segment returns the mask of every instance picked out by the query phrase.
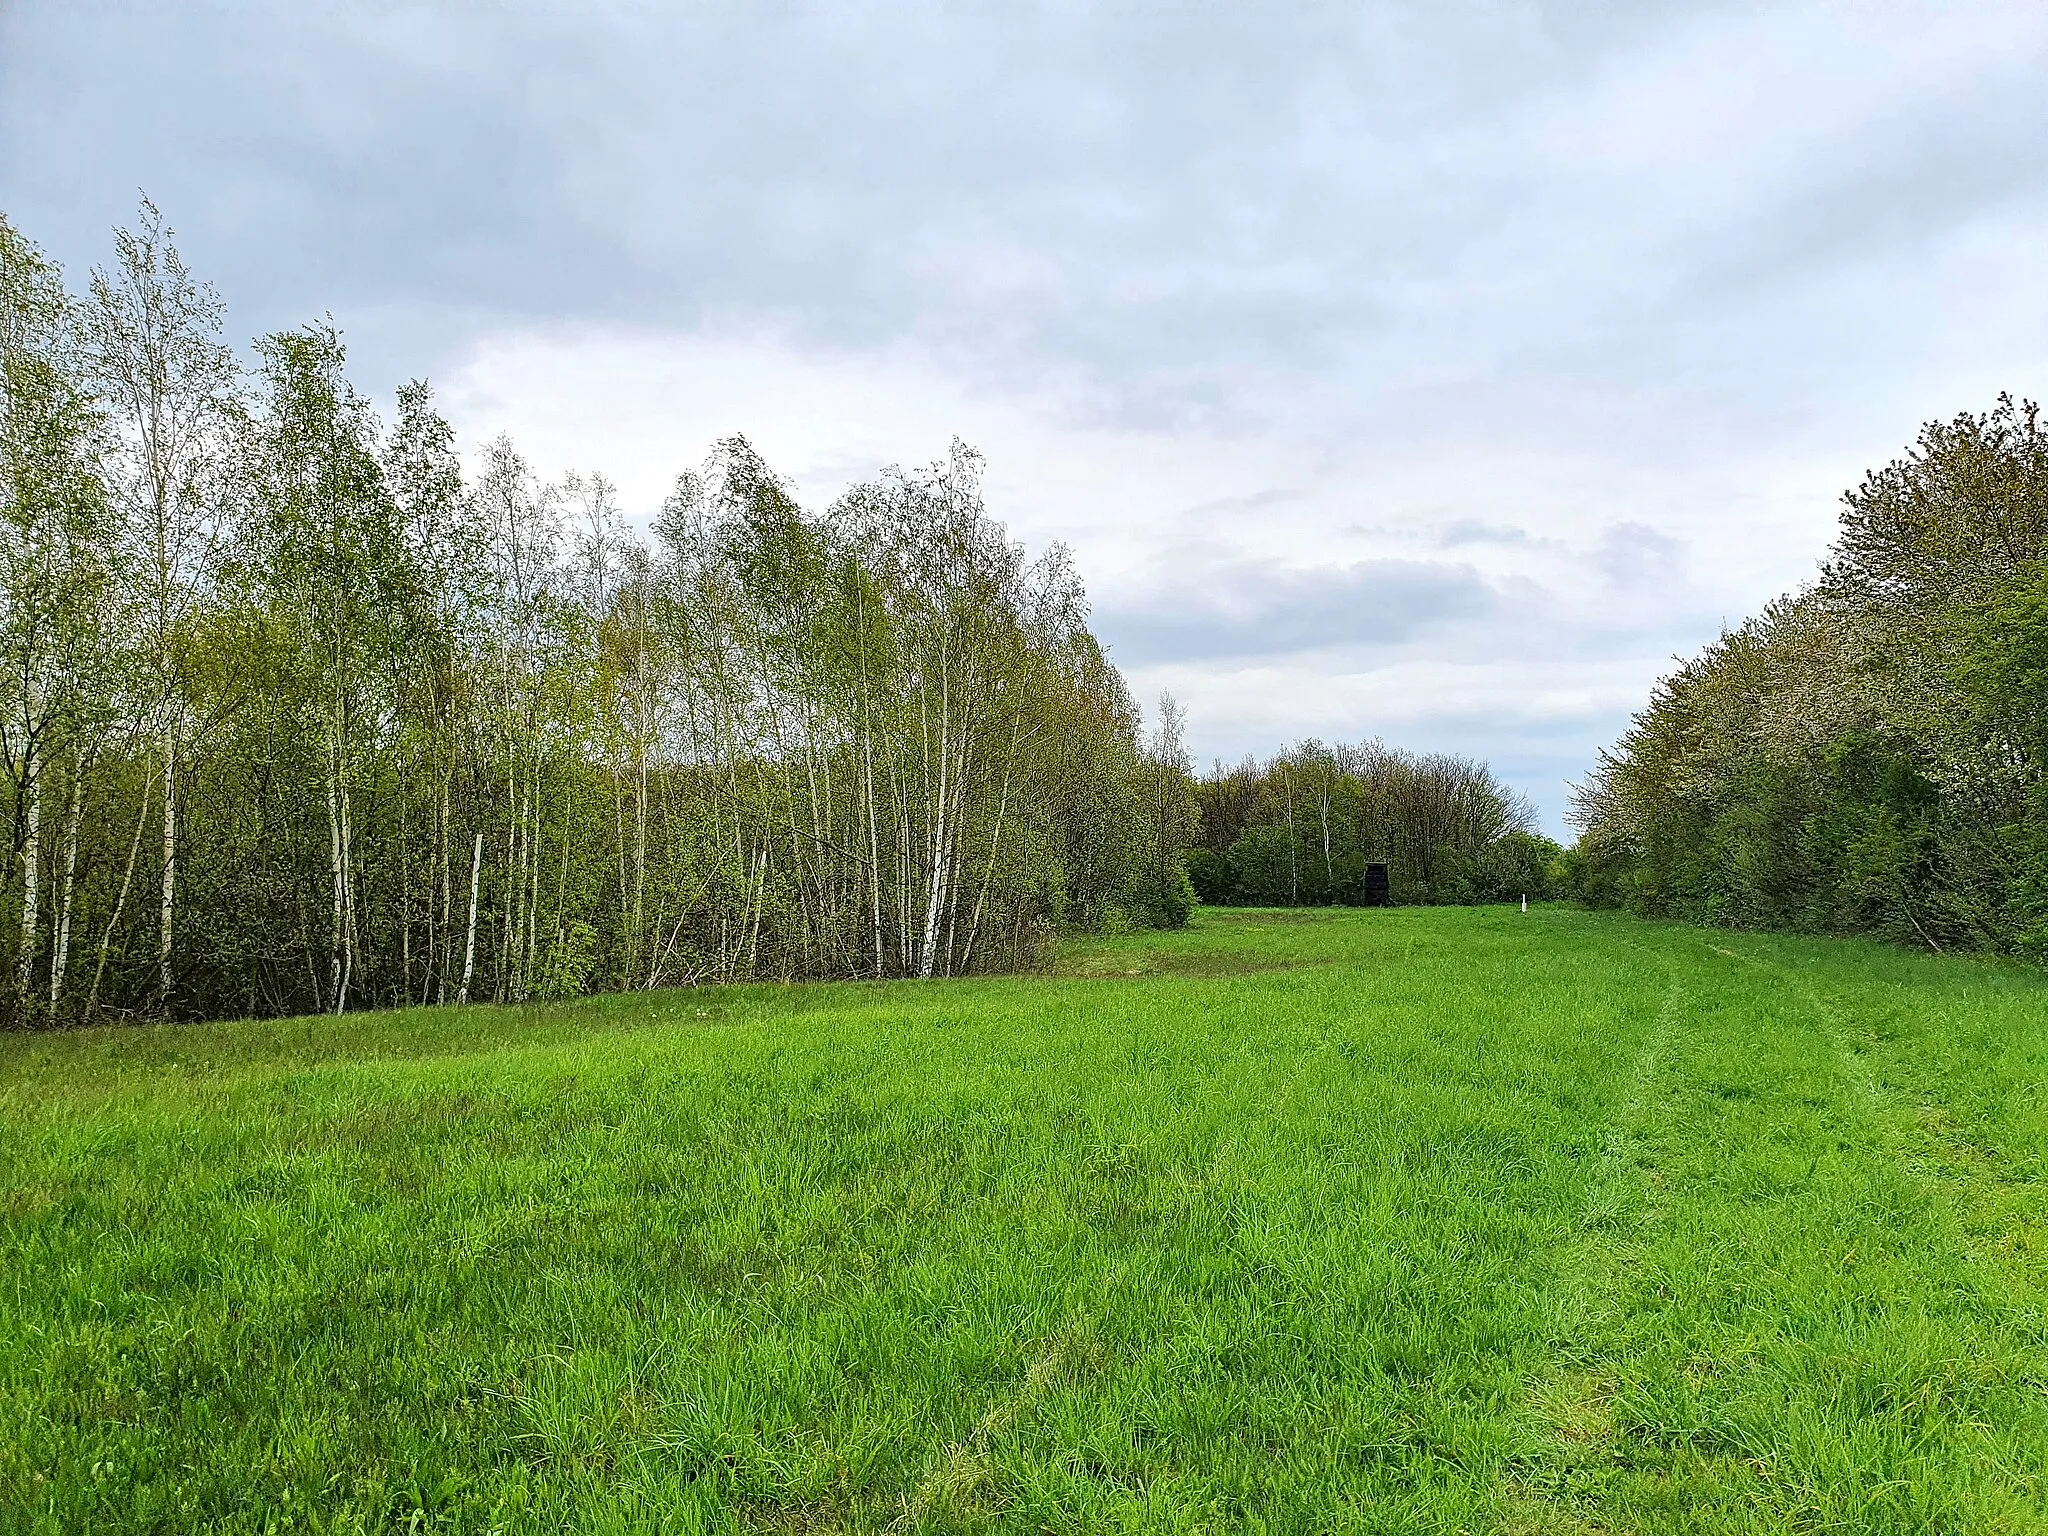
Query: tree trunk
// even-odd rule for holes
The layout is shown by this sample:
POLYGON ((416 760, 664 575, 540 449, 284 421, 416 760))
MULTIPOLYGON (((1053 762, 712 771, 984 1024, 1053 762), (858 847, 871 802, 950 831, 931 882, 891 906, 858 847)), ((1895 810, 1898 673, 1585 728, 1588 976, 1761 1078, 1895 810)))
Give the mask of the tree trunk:
POLYGON ((466 948, 461 982, 457 1002, 463 1004, 469 1003, 473 975, 478 907, 478 891, 484 834, 480 831, 475 835, 468 907, 466 948))
POLYGON ((344 938, 344 860, 337 766, 337 751, 330 731, 327 767, 326 804, 330 835, 329 842, 331 887, 330 955, 328 994, 330 1010, 337 1014, 342 1011, 345 985, 344 938))
POLYGON ((871 733, 864 732, 863 740, 866 810, 869 830, 875 975, 879 980, 885 973, 879 835, 875 804, 871 733))
POLYGON ((946 870, 951 754, 949 749, 950 699, 949 681, 941 658, 941 718, 939 732, 939 778, 934 825, 929 840, 930 874, 919 966, 919 978, 928 979, 933 975, 946 870))
MULTIPOLYGON (((408 1008, 412 1006, 412 953, 411 932, 413 898, 408 785, 400 768, 397 793, 399 808, 399 896, 401 963, 400 1006, 408 1008)), ((426 936, 431 954, 431 888, 428 899, 428 927, 426 936)))
POLYGON ((755 892, 755 907, 752 926, 748 944, 748 971, 750 980, 757 976, 758 958, 758 938, 765 900, 765 880, 768 852, 764 842, 756 857, 755 892))
MULTIPOLYGON (((620 745, 613 741, 611 769, 618 890, 618 904, 622 949, 625 957, 621 973, 628 979, 637 972, 632 896, 626 828, 624 769, 620 759, 620 745)), ((617 729, 615 715, 613 729, 617 729)))
POLYGON ((32 747, 24 756, 28 799, 21 932, 18 960, 18 993, 23 1019, 26 1023, 32 1010, 32 991, 39 936, 39 885, 41 854, 41 829, 42 775, 32 747))
POLYGON ((452 966, 452 895, 450 837, 450 787, 445 772, 439 787, 438 823, 436 840, 440 893, 440 915, 437 933, 438 943, 432 946, 432 963, 434 967, 434 986, 436 1002, 447 1002, 447 978, 452 966))
POLYGON ((500 933, 498 939, 499 962, 494 995, 498 1001, 505 1001, 515 958, 514 940, 519 930, 519 899, 523 889, 523 863, 520 857, 520 838, 524 818, 515 757, 508 758, 508 789, 504 876, 508 906, 499 916, 500 933))
POLYGON ((540 774, 537 749, 532 789, 529 793, 529 826, 525 836, 527 902, 519 1001, 526 1002, 531 995, 537 949, 537 915, 540 893, 541 843, 540 774))
POLYGON ((634 884, 632 914, 632 963, 627 976, 638 973, 646 926, 645 898, 647 854, 648 791, 647 728, 643 712, 637 751, 635 822, 634 884))
POLYGON ((1329 815, 1330 799, 1328 787, 1326 783, 1319 797, 1319 809, 1321 818, 1323 847, 1326 869, 1326 886, 1334 888, 1334 870, 1331 843, 1331 833, 1329 815))
POLYGON ((960 961, 961 974, 968 974, 971 964, 971 958, 997 861, 1001 833, 1011 790, 1012 777, 1021 730, 1021 720, 1014 725, 1011 747, 1005 762, 997 815, 992 828, 988 860, 981 888, 977 895, 960 961))
POLYGON ((338 763, 337 777, 340 814, 344 969, 336 1012, 343 1012, 357 965, 360 942, 357 919, 358 905, 356 899, 351 796, 345 774, 338 763))
POLYGON ((82 816, 86 757, 75 758, 66 818, 62 859, 63 870, 56 935, 52 950, 49 995, 50 1015, 55 1018, 61 1004, 68 958, 75 893, 78 838, 82 816))
POLYGON ((163 871, 159 931, 159 1004, 168 1013, 173 989, 173 945, 177 844, 176 801, 176 744, 175 725, 167 722, 164 732, 163 746, 164 768, 163 803, 163 871))
POLYGON ((155 786, 153 773, 145 778, 137 820, 117 899, 102 936, 93 983, 89 995, 86 1011, 88 1020, 96 1015, 112 937, 117 930, 130 892, 144 830, 147 823, 150 795, 155 786))

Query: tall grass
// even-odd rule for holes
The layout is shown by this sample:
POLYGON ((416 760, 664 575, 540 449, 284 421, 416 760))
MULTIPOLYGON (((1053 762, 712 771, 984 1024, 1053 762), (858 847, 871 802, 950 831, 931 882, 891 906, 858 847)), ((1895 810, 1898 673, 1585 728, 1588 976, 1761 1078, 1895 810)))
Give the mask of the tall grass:
POLYGON ((671 992, 546 1007, 97 1032, 0 1040, 0 1530, 2006 1531, 2048 1525, 2047 988, 2029 972, 1842 943, 1739 937, 1558 909, 1204 913, 1194 929, 1075 946, 1049 978, 671 992))

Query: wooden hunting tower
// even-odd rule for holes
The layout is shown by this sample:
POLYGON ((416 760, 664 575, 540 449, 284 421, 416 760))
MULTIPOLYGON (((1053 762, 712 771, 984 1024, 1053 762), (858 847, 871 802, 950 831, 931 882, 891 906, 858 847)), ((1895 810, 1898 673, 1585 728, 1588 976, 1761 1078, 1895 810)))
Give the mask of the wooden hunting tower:
POLYGON ((1370 907, 1386 907, 1391 905, 1389 867, 1385 862, 1376 862, 1365 865, 1363 880, 1363 905, 1370 907))

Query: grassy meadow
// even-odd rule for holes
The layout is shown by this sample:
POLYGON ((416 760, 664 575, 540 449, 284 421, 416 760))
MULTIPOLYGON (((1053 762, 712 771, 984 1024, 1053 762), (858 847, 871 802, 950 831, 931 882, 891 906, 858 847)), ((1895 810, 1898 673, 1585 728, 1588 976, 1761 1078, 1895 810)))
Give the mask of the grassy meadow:
POLYGON ((1561 909, 1200 913, 1192 930, 1077 943, 1052 977, 665 992, 568 1004, 0 1037, 0 1531, 2022 1532, 2048 1525, 2048 982, 2027 970, 1836 942, 1727 934, 1561 909))

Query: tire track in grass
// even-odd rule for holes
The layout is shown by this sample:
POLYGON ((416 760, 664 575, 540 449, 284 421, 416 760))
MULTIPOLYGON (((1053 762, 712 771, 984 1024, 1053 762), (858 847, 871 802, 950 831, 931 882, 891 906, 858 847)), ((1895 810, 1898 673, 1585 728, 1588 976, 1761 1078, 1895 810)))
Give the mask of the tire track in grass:
POLYGON ((1885 1129, 1892 1158, 1905 1173, 1923 1186, 1982 1192, 1986 1182, 2002 1182, 2000 1173, 1988 1171, 1991 1155, 1958 1134, 1929 1122, 1947 1112, 1929 1095, 1891 1088, 1871 1066, 1873 1056, 1888 1043, 1880 1031, 1859 1020, 1857 1009, 1795 966, 1760 955, 1712 946, 1716 953, 1740 960, 1790 982, 1819 1022, 1859 1097, 1885 1129))
MULTIPOLYGON (((1103 1297, 1097 1306, 1074 1309, 1027 1368, 1017 1386, 988 1407, 967 1436, 944 1445, 896 1518, 884 1529, 893 1535, 919 1530, 934 1513, 954 1510, 983 1491, 993 1476, 988 1454, 1048 1396, 1079 1358, 1085 1338, 1093 1332, 1111 1306, 1111 1294, 1122 1281, 1132 1261, 1128 1255, 1110 1266, 1097 1285, 1103 1297)), ((1302 1038, 1296 1055, 1278 1089, 1262 1106, 1268 1119, 1280 1119, 1309 1070, 1332 1052, 1335 1030, 1327 1020, 1313 1037, 1302 1038)), ((1232 1137, 1217 1148, 1219 1157, 1237 1144, 1232 1137)))
POLYGON ((1816 1499, 1781 1467, 1788 1417, 1826 1407, 1785 1365, 1814 1323, 1808 1297, 1784 1282, 1810 1268, 1815 1204, 1825 1213, 1871 1117, 1851 1081, 1844 1099, 1771 997, 1729 987, 1726 961, 1746 958, 1675 927, 1655 951, 1637 944, 1670 978, 1657 1024, 1613 1127, 1563 1272, 1581 1277, 1576 1315, 1558 1330, 1553 1371, 1531 1385, 1530 1398, 1546 1423, 1547 1444, 1513 1479, 1523 1496, 1506 1528, 1517 1532, 1742 1531, 1805 1528, 1888 1530, 1816 1499), (1815 1197, 1816 1152, 1801 1189, 1783 1178, 1786 1145, 1823 1130, 1834 1151, 1815 1197), (1758 1416, 1760 1402, 1786 1410, 1783 1417, 1758 1416))
MULTIPOLYGON (((1981 1156, 1927 1125, 1917 1104, 1887 1086, 1872 1070, 1867 1047, 1877 1039, 1872 1031, 1858 1026, 1853 1010, 1838 998, 1830 996, 1798 968, 1749 951, 1707 944, 1718 955, 1737 960, 1786 982, 1816 1020, 1855 1096, 1878 1131, 1887 1159, 1908 1181, 1929 1195, 1979 1193, 1981 1156)), ((1959 1203, 1952 1199, 1935 1199, 1932 1207, 1944 1213, 1945 1234, 1959 1246, 1971 1246, 1951 1216, 1959 1203)))
POLYGON ((1867 1211, 1873 1168, 1890 1163, 1890 1132, 1855 1063, 1844 1058, 1825 1018, 1786 987, 1784 973, 1692 930, 1678 930, 1685 948, 1721 979, 1690 1043, 1683 1079, 1673 1083, 1675 1116, 1666 1135, 1674 1226, 1660 1248, 1647 1254, 1659 1283, 1634 1299, 1628 1352, 1621 1357, 1614 1458, 1602 1492, 1603 1505, 1678 1530, 1792 1526, 1867 1531, 1961 1529, 1947 1487, 1915 1489, 1895 1475, 1901 1452, 1852 1402, 1871 1327, 1885 1319, 1845 1266, 1886 1224, 1867 1211))
POLYGON ((1578 1254, 1589 1281, 1604 1274, 1614 1305, 1584 1308, 1560 1353, 1596 1363, 1598 1375, 1560 1370, 1530 1393, 1549 1421, 1549 1446, 1516 1476, 1528 1493, 1509 1529, 1972 1531, 2038 1529, 2045 1509, 2038 1476, 2039 1429, 2039 1369, 2012 1383, 2001 1376, 2039 1351, 2015 1350, 1996 1295, 1966 1261, 1955 1194, 1914 1164, 1896 1101, 1858 1050, 1851 1010, 1820 995, 1800 970, 1693 935, 1666 952, 1667 967, 1702 961, 1694 1027, 1678 1033, 1683 1007, 1668 1020, 1664 1060, 1644 1075, 1633 1113, 1644 1185, 1633 1260, 1588 1236, 1578 1254), (1659 1121, 1646 1118, 1654 1091, 1669 1107, 1659 1121))
POLYGON ((895 1519, 884 1528, 891 1536, 920 1530, 935 1512, 961 1512, 962 1504, 980 1495, 993 1478, 989 1455, 1077 1366, 1132 1262, 1126 1257, 1109 1266, 1098 1282, 1099 1299, 1094 1305, 1072 1307, 1063 1323, 1051 1333, 1014 1387, 991 1403, 965 1437, 944 1444, 895 1519))
MULTIPOLYGON (((1860 1020, 1855 1006, 1797 966, 1755 952, 1708 944, 1717 953, 1769 974, 1798 998, 1830 1046, 1853 1095, 1868 1117, 1887 1168, 1918 1196, 1914 1213, 1939 1235, 1918 1275, 1922 1287, 1895 1331, 1908 1335, 1886 1354, 1893 1400, 1885 1404, 1924 1441, 1945 1434, 1965 1468, 1957 1476, 1957 1498, 1970 1497, 1996 1521, 2031 1529, 2048 1517, 2048 1483, 2040 1469, 2048 1428, 2038 1404, 2048 1381, 2048 1314, 2039 1277, 2027 1276, 2023 1288, 2000 1283, 2000 1259, 1971 1218, 2006 1205, 1998 1166, 1980 1149, 1928 1122, 1929 1102, 1889 1086, 1871 1058, 1888 1043, 1881 1031, 1860 1020), (2021 1422, 1995 1423, 1987 1408, 2033 1417, 2031 1435, 2021 1422)), ((1859 1260, 1853 1247, 1843 1260, 1845 1269, 1859 1260)), ((1903 1047, 1906 1054, 1929 1043, 1917 1039, 1903 1047)), ((1871 1374, 1871 1362, 1846 1362, 1871 1374)))
MULTIPOLYGON (((1098 1303, 1072 1309, 1064 1323, 1053 1332, 1013 1389, 990 1405, 967 1435, 940 1447, 929 1469, 886 1530, 894 1536, 919 1530, 935 1515, 964 1515, 967 1503, 985 1493, 996 1472, 990 1456, 1070 1374, 1113 1305, 1113 1295, 1134 1262, 1128 1254, 1107 1267, 1097 1283, 1098 1303)), ((1336 1054, 1340 1031, 1334 1020, 1325 1018, 1296 1036, 1293 1057, 1280 1081, 1260 1102, 1260 1119, 1268 1125, 1284 1122, 1306 1080, 1336 1054)), ((1243 1133, 1226 1136, 1216 1148, 1210 1166, 1233 1158, 1243 1133)), ((1271 969, 1306 969, 1308 962, 1271 969)))
MULTIPOLYGON (((886 1524, 879 1523, 887 1502, 865 1515, 792 1506, 765 1507, 749 1515, 755 1526, 763 1530, 800 1529, 822 1535, 844 1531, 877 1529, 895 1536, 928 1528, 951 1529, 989 1495, 1000 1471, 994 1456, 1014 1432, 1028 1425, 1038 1406, 1067 1383, 1101 1339, 1101 1328, 1114 1307, 1116 1293, 1136 1258, 1128 1253, 1102 1268, 1093 1284, 1094 1299, 1069 1307, 1063 1320, 1047 1331, 1015 1384, 996 1396, 965 1435, 945 1442, 929 1453, 926 1470, 886 1524)), ((1280 1121, 1313 1070, 1336 1053, 1338 1031, 1328 1019, 1295 1035, 1290 1061, 1275 1088, 1260 1103, 1262 1120, 1280 1121)), ((1234 1162, 1244 1131, 1224 1135, 1209 1158, 1207 1177, 1234 1162)), ((1266 969, 1305 969, 1308 962, 1266 969)))
POLYGON ((987 1454, 991 1446, 1002 1439, 1037 1404, 1066 1369, 1076 1352, 1076 1336, 1071 1324, 1053 1337, 1046 1348, 1033 1360, 1017 1387, 988 1408, 966 1437, 942 1447, 933 1467, 906 1501, 902 1512, 886 1529, 892 1533, 918 1531, 935 1508, 951 1507, 979 1493, 991 1475, 987 1454))
POLYGON ((1548 1360, 1527 1387, 1528 1401, 1540 1418, 1543 1452, 1509 1469, 1504 1531, 1601 1533, 1588 1487, 1589 1475, 1613 1435, 1608 1406, 1613 1383, 1602 1381, 1595 1366, 1597 1333, 1611 1318, 1601 1299, 1611 1296, 1640 1239, 1625 1234, 1648 1218, 1656 1192, 1644 1174, 1650 1145, 1639 1129, 1684 1011, 1685 989, 1664 955, 1655 958, 1668 977, 1656 1015, 1631 1066, 1626 1087, 1611 1116, 1565 1251, 1556 1264, 1554 1280, 1569 1316, 1555 1329, 1548 1360))

